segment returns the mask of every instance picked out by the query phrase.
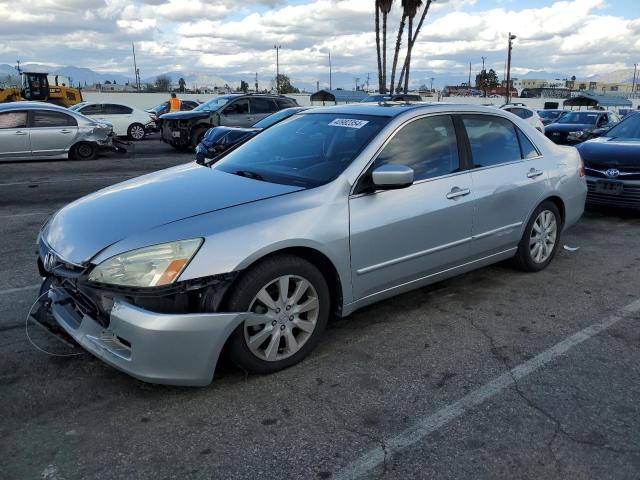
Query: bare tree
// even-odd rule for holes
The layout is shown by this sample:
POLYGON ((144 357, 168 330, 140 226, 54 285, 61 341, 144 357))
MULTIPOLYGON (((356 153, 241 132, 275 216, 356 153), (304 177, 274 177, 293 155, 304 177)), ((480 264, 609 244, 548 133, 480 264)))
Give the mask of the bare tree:
POLYGON ((167 75, 162 74, 156 77, 155 84, 158 91, 166 92, 170 90, 169 89, 171 85, 171 78, 167 75))

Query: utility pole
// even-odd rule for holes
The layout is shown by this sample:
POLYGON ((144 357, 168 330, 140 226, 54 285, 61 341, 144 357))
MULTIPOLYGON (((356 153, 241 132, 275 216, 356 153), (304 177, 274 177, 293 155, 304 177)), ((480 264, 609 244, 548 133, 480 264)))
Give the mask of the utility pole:
POLYGON ((636 89, 636 79, 637 63, 634 63, 634 69, 632 87, 632 93, 635 93, 636 89))
POLYGON ((358 84, 360 79, 359 77, 355 77, 355 89, 357 92, 358 88, 358 84))
POLYGON ((430 77, 430 92, 433 92, 433 85, 434 77, 430 77))
POLYGON ((255 91, 257 94, 259 90, 258 79, 258 74, 256 71, 255 76, 255 91))
POLYGON ((328 50, 329 72, 329 90, 332 90, 332 67, 331 56, 331 52, 332 51, 328 50))
POLYGON ((482 66, 481 79, 483 91, 483 95, 486 99, 486 88, 487 78, 485 66, 485 61, 488 57, 482 56, 482 66))
POLYGON ((136 90, 139 92, 140 87, 139 72, 136 61, 135 50, 134 42, 132 42, 132 48, 134 67, 134 71, 136 79, 136 90))
POLYGON ((279 49, 282 47, 279 45, 274 45, 274 49, 276 50, 276 91, 279 96, 280 92, 280 87, 279 82, 280 84, 279 71, 279 49))
POLYGON ((366 86, 366 90, 368 94, 369 91, 370 76, 370 72, 368 72, 367 75, 366 86))
POLYGON ((510 101, 511 95, 510 86, 510 77, 511 59, 512 45, 512 41, 517 38, 516 35, 512 35, 509 31, 508 40, 508 50, 506 80, 506 92, 505 96, 507 105, 510 101))
POLYGON ((20 65, 20 60, 17 60, 17 66, 15 67, 18 72, 18 75, 21 75, 22 71, 20 65))
POLYGON ((471 89, 471 73, 472 65, 470 61, 469 68, 468 86, 469 93, 471 89))

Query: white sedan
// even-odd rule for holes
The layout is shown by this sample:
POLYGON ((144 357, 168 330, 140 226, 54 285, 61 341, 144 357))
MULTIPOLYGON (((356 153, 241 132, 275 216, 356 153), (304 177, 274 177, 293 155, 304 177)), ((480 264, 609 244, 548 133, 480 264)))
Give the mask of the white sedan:
POLYGON ((120 104, 106 103, 83 102, 69 108, 93 119, 110 123, 113 127, 115 136, 125 136, 132 140, 142 140, 145 135, 146 126, 151 120, 148 113, 132 107, 120 104))
POLYGON ((546 130, 539 115, 536 111, 521 104, 506 104, 501 107, 501 109, 508 111, 523 119, 523 120, 531 125, 542 133, 546 130))

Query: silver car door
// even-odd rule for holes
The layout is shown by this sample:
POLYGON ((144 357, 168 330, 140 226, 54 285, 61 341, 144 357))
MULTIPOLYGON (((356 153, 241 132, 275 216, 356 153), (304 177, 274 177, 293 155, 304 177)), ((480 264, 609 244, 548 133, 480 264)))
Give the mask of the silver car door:
POLYGON ((468 137, 473 165, 472 176, 475 196, 476 212, 474 223, 472 250, 474 257, 483 257, 516 247, 520 239, 523 226, 528 221, 528 216, 549 189, 547 161, 540 154, 530 139, 509 120, 498 116, 477 114, 461 116, 468 137))
POLYGON ((27 126, 27 112, 18 110, 16 111, 8 111, 0 113, 0 159, 21 158, 27 157, 31 155, 31 151, 29 133, 27 126))
POLYGON ((249 107, 249 100, 246 98, 242 98, 234 101, 224 107, 220 113, 220 125, 224 126, 241 127, 247 127, 255 123, 250 120, 249 107))
POLYGON ((249 121, 251 122, 248 126, 252 125, 275 112, 278 110, 276 103, 272 99, 256 97, 252 97, 254 98, 250 98, 250 110, 249 121))
POLYGON ((446 115, 419 118, 401 127, 385 145, 376 159, 359 181, 350 200, 350 229, 352 280, 355 300, 359 300, 403 284, 407 284, 464 262, 469 255, 474 208, 470 174, 462 168, 452 117, 446 115), (390 163, 407 165, 414 170, 414 185, 397 190, 373 191, 370 172, 379 166, 390 163))
POLYGON ((48 110, 34 110, 30 112, 30 135, 32 154, 35 156, 51 156, 60 155, 66 153, 74 143, 78 133, 78 127, 76 119, 72 116, 62 111, 48 110))

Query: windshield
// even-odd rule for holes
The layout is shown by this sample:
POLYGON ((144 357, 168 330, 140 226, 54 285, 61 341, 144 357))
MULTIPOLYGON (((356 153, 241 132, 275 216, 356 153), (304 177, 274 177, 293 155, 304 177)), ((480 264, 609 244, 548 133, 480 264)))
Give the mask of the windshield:
POLYGON ((193 109, 195 111, 215 111, 230 101, 233 97, 215 97, 210 100, 200 105, 193 109))
POLYGON ((610 129, 606 134, 607 137, 611 137, 633 139, 640 139, 640 113, 636 113, 631 115, 610 129))
POLYGON ((303 186, 309 188, 327 183, 335 178, 346 169, 363 148, 372 140, 390 119, 384 117, 331 113, 297 115, 264 131, 229 154, 213 167, 228 173, 245 176, 269 182, 303 186))
POLYGON ((558 119, 556 123, 567 124, 586 124, 595 125, 597 119, 600 114, 593 112, 567 112, 558 119))
POLYGON ((303 108, 290 108, 281 110, 267 117, 262 119, 253 125, 252 124, 252 128, 259 128, 263 129, 271 126, 293 115, 298 112, 303 110, 303 108))

